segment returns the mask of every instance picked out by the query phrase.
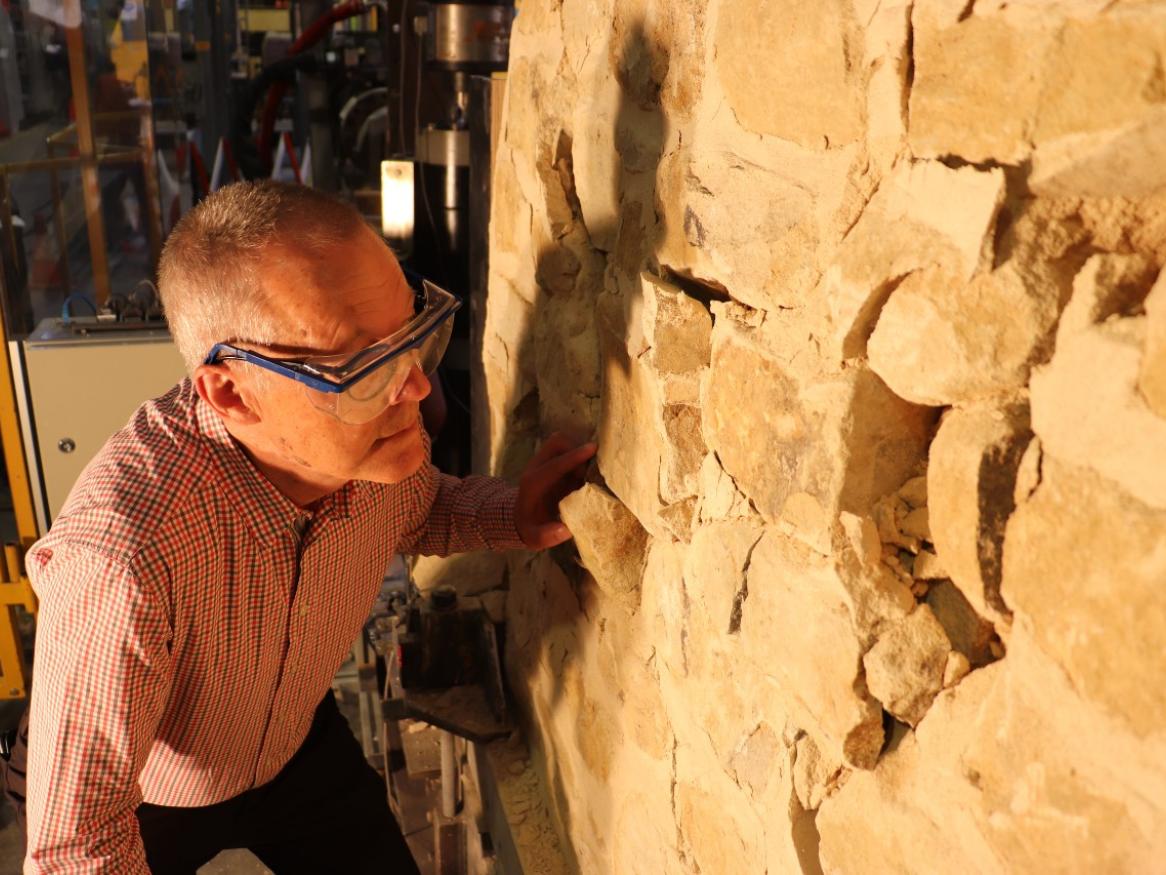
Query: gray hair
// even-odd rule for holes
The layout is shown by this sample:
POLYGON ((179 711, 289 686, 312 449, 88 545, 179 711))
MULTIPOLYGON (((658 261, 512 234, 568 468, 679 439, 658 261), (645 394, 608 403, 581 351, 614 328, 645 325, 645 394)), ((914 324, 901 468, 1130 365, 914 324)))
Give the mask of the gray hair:
POLYGON ((172 336, 191 374, 203 361, 215 343, 228 341, 273 346, 287 328, 264 294, 259 279, 263 259, 272 246, 284 244, 299 249, 317 249, 350 237, 365 223, 355 208, 331 195, 303 186, 267 181, 233 183, 210 195, 180 220, 167 239, 159 264, 159 291, 172 336))

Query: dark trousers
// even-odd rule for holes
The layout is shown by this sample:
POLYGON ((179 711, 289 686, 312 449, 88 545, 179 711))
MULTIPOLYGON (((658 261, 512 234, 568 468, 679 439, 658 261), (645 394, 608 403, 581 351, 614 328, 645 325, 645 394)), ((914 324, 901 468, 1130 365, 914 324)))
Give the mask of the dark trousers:
POLYGON ((215 805, 183 809, 142 803, 136 812, 151 872, 157 875, 190 875, 224 849, 247 848, 277 874, 339 872, 355 875, 417 875, 418 870, 387 803, 386 784, 366 760, 330 691, 317 709, 309 734, 299 751, 273 781, 215 805))

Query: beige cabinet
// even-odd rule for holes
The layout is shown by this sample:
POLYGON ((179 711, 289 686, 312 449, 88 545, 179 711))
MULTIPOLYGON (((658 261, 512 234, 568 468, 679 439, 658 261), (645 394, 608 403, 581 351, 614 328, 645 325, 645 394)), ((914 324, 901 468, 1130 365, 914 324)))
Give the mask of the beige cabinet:
POLYGON ((66 325, 55 319, 44 320, 28 339, 19 342, 19 364, 25 387, 21 413, 35 501, 42 532, 59 511, 79 474, 111 435, 125 425, 140 403, 163 394, 185 376, 184 364, 165 328, 122 330, 101 327, 88 330, 76 320, 66 325))

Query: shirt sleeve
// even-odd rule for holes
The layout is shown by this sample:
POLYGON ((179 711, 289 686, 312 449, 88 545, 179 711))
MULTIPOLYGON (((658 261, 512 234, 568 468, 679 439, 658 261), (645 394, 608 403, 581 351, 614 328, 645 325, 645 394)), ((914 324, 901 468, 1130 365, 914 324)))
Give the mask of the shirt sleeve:
POLYGON ((410 479, 408 486, 411 498, 410 522, 398 549, 403 553, 444 556, 455 553, 483 550, 500 551, 525 548, 516 528, 514 513, 517 489, 498 478, 476 475, 461 479, 444 474, 429 463, 410 479))
POLYGON ((166 699, 170 675, 170 625, 159 603, 125 565, 97 552, 69 546, 35 549, 28 557, 30 575, 40 599, 36 648, 36 676, 31 699, 28 775, 28 846, 24 872, 29 875, 44 873, 127 873, 149 875, 135 810, 142 800, 139 782, 166 699))

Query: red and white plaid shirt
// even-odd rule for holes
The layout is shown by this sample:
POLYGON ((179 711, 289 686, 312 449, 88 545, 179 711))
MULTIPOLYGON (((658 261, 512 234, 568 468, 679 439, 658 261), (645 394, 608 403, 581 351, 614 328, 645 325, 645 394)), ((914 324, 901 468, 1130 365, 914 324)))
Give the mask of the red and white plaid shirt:
POLYGON ((394 552, 433 554, 522 547, 513 520, 514 489, 489 477, 451 478, 427 464, 409 480, 394 486, 354 481, 321 501, 312 514, 294 505, 258 472, 186 380, 160 399, 144 404, 89 465, 49 533, 27 555, 28 571, 40 601, 28 762, 28 852, 24 872, 148 873, 134 810, 142 801, 171 807, 215 804, 273 779, 305 740, 313 714, 366 620, 394 552))

